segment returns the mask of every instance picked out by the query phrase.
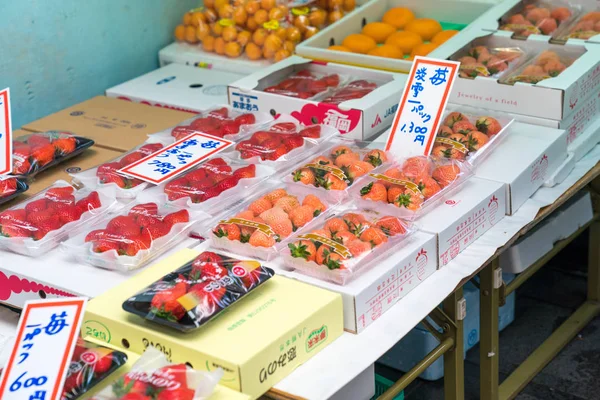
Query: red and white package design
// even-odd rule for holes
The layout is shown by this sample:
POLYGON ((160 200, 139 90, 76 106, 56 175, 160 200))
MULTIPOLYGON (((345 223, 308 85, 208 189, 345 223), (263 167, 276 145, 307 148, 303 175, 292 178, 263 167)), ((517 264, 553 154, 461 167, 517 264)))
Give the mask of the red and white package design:
POLYGON ((115 198, 114 193, 109 190, 90 190, 86 188, 78 190, 64 181, 58 181, 35 196, 0 213, 0 247, 21 254, 33 257, 37 257, 46 253, 57 246, 61 242, 81 231, 86 226, 113 210, 118 209, 119 205, 115 198))

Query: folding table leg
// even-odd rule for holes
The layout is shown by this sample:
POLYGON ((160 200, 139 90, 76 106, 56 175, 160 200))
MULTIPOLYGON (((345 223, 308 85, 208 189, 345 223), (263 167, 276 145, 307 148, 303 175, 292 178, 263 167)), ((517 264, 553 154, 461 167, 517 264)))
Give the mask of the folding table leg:
POLYGON ((502 283, 497 281, 500 275, 499 258, 497 257, 480 272, 480 381, 480 398, 483 400, 494 400, 498 399, 499 376, 499 340, 498 323, 499 301, 499 287, 502 283))
POLYGON ((460 400, 464 399, 464 352, 463 317, 459 309, 459 303, 463 298, 463 290, 462 286, 444 300, 443 305, 444 312, 453 323, 448 325, 450 332, 446 333, 452 336, 454 340, 454 346, 444 354, 444 380, 445 400, 460 400))

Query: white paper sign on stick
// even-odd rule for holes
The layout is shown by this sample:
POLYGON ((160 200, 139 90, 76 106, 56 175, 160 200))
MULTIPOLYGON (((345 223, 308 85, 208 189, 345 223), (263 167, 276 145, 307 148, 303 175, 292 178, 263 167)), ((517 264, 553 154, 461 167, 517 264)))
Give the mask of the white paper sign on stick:
POLYGON ((430 155, 437 131, 441 122, 441 118, 449 97, 460 63, 452 61, 439 60, 416 56, 414 60, 407 84, 405 88, 395 116, 385 149, 399 158, 405 158, 420 155, 430 155))
POLYGON ((12 172, 12 133, 11 118, 10 95, 9 87, 0 91, 0 175, 7 174, 12 172))
POLYGON ((19 322, 15 344, 4 370, 0 382, 0 400, 60 400, 62 396, 62 390, 79 332, 87 299, 83 298, 69 298, 65 299, 30 301, 26 303, 19 322))
POLYGON ((210 157, 224 150, 233 144, 233 142, 221 138, 198 132, 196 132, 142 159, 119 170, 123 174, 134 177, 155 184, 160 184, 185 171, 200 163, 210 157))

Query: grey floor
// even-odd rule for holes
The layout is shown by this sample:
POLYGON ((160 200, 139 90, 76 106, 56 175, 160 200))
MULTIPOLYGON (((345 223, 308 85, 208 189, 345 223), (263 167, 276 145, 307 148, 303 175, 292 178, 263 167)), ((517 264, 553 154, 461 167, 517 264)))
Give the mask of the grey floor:
MULTIPOLYGON (((574 241, 517 291, 515 321, 500 334, 500 381, 510 373, 555 329, 584 301, 586 293, 587 233, 574 241)), ((600 318, 596 318, 572 341, 559 354, 525 389, 516 399, 522 400, 565 400, 600 399, 600 318)), ((468 352, 465 362, 465 399, 470 400, 479 399, 479 349, 477 345, 468 352)), ((424 399, 431 400, 443 399, 443 380, 432 382, 418 380, 409 386, 405 392, 405 398, 412 400, 424 399)), ((376 365, 376 372, 390 379, 396 380, 400 372, 376 365)))

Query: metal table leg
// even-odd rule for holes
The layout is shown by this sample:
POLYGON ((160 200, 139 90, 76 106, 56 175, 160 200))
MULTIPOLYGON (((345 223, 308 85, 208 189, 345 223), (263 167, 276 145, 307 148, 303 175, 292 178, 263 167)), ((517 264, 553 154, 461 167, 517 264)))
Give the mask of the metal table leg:
POLYGON ((499 288, 502 282, 498 282, 498 277, 502 275, 499 266, 499 258, 497 257, 481 271, 480 276, 480 377, 480 398, 483 400, 494 400, 498 399, 499 374, 499 362, 498 347, 499 339, 498 324, 499 302, 499 288))

